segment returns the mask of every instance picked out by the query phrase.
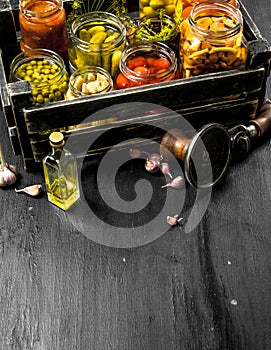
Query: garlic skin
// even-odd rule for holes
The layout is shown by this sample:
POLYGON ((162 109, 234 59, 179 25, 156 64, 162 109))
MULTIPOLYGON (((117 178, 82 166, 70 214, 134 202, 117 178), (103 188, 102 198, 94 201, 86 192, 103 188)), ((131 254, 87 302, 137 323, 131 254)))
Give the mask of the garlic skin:
POLYGON ((13 185, 17 180, 17 170, 15 166, 8 164, 4 165, 4 167, 1 163, 0 168, 0 186, 3 187, 13 185))
POLYGON ((39 184, 34 184, 36 185, 31 185, 23 188, 21 189, 15 189, 15 192, 20 193, 24 193, 29 195, 33 197, 38 196, 42 191, 42 186, 39 184))

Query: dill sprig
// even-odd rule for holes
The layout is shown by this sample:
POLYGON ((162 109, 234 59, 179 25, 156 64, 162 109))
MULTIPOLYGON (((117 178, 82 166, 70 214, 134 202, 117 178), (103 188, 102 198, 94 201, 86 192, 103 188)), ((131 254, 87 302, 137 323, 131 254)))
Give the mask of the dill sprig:
POLYGON ((153 22, 154 18, 153 17, 145 19, 145 20, 142 24, 139 29, 136 33, 136 38, 138 39, 142 39, 142 38, 155 41, 166 41, 170 39, 172 35, 173 30, 172 26, 168 23, 167 22, 164 16, 165 16, 165 13, 163 10, 159 11, 159 15, 157 18, 158 24, 153 22))
POLYGON ((94 1, 88 0, 72 0, 67 2, 71 9, 67 19, 70 24, 76 17, 77 17, 85 13, 104 10, 102 11, 113 13, 117 15, 118 16, 125 15, 127 12, 126 4, 126 0, 113 0, 109 6, 105 7, 106 0, 92 0, 94 1))

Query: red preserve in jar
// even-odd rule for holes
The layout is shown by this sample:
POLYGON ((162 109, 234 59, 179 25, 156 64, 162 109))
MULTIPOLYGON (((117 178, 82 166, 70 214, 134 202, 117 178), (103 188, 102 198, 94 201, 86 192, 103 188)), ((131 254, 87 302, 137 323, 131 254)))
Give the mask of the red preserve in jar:
POLYGON ((67 49, 68 35, 66 25, 66 13, 61 0, 21 0, 20 3, 19 22, 21 31, 21 36, 20 47, 22 51, 39 48, 52 50, 60 55, 66 63, 68 62, 67 55, 67 49))
POLYGON ((123 52, 120 63, 120 71, 115 80, 116 89, 123 89, 133 87, 140 86, 173 80, 173 79, 177 78, 177 61, 173 50, 163 43, 157 42, 142 41, 141 43, 137 42, 127 46, 123 52))

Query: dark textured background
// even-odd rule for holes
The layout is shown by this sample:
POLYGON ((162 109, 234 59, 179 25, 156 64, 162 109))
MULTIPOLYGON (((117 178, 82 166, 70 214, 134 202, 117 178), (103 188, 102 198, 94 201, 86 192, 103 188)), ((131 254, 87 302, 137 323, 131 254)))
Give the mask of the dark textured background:
MULTIPOLYGON (((270 215, 271 193, 271 146, 269 138, 241 162, 231 166, 223 183, 213 191, 211 202, 200 224, 188 235, 179 227, 173 228, 157 240, 147 245, 132 249, 117 249, 98 245, 84 236, 71 225, 63 212, 47 202, 46 197, 34 198, 15 193, 13 188, 0 189, 0 350, 214 350, 271 350, 271 269, 270 258, 271 244, 270 215)), ((270 0, 243 0, 245 5, 264 36, 271 42, 270 21, 271 17, 270 0)), ((7 160, 18 167, 21 175, 18 186, 22 186, 44 181, 40 173, 24 173, 21 157, 13 156, 2 114, 0 114, 1 136, 7 160)), ((269 98, 271 94, 269 80, 267 88, 269 98)), ((127 183, 123 182, 123 193, 127 183)))

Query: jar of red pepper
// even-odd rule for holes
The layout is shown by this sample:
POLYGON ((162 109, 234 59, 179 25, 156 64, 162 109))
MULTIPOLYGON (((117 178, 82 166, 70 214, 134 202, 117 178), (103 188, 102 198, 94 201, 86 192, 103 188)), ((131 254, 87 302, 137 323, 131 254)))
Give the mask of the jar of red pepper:
POLYGON ((173 50, 164 43, 147 41, 140 42, 136 42, 126 47, 122 54, 120 62, 120 71, 115 80, 116 89, 123 89, 133 87, 140 86, 173 80, 177 77, 177 60, 173 50))
POLYGON ((66 13, 61 0, 20 0, 19 6, 20 10, 19 15, 19 21, 21 32, 21 36, 20 47, 22 51, 33 49, 48 49, 54 51, 62 57, 66 63, 68 63, 67 54, 68 35, 66 25, 66 13))

